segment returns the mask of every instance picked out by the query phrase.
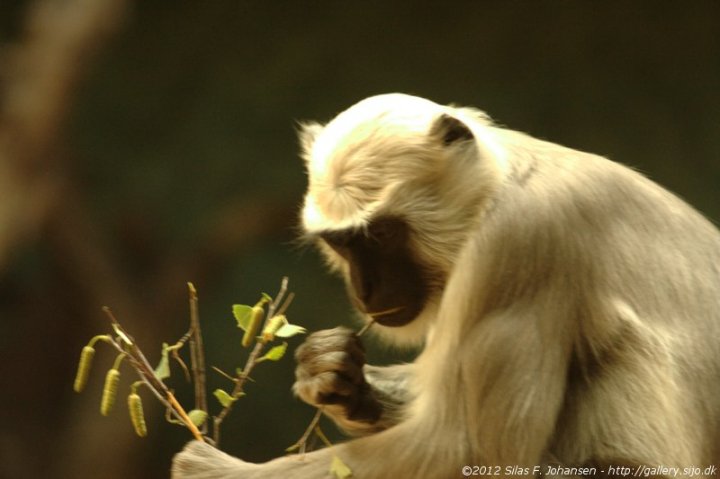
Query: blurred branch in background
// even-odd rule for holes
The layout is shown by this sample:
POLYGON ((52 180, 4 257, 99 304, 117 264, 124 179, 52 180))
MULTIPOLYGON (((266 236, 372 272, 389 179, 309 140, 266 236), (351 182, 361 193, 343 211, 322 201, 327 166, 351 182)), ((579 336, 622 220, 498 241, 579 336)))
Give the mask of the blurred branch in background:
MULTIPOLYGON (((96 1, 92 0, 40 0, 28 7, 23 35, 19 43, 7 48, 0 86, 0 159, 0 273, 4 272, 16 247, 35 238, 42 229, 46 231, 54 246, 54 252, 81 285, 88 287, 87 295, 95 299, 111 297, 131 314, 133 310, 122 283, 121 276, 87 219, 72 178, 68 177, 63 141, 63 126, 73 102, 75 90, 97 53, 122 24, 127 8, 125 0, 96 1)), ((53 459, 53 453, 60 453, 67 470, 57 469, 62 477, 80 477, 74 469, 78 453, 84 456, 84 467, 104 466, 104 477, 121 477, 112 471, 123 472, 121 467, 113 467, 125 461, 122 444, 130 435, 107 434, 105 429, 77 436, 71 427, 66 437, 50 437, 29 425, 27 435, 38 435, 37 441, 63 444, 67 447, 45 449, 43 458, 36 457, 43 450, 37 443, 10 436, 2 437, 0 448, 0 475, 7 477, 41 476, 53 459), (114 447, 116 454, 101 454, 114 447)), ((72 413, 77 413, 75 421, 84 422, 83 412, 90 410, 79 405, 72 413)), ((68 287, 65 294, 76 294, 68 287)))
MULTIPOLYGON (((259 235, 286 228, 294 212, 282 204, 232 203, 214 218, 195 252, 178 251, 162 262, 148 289, 159 294, 152 311, 143 311, 132 297, 131 279, 102 232, 93 223, 87 207, 88 199, 73 174, 74 169, 64 141, 64 126, 73 106, 76 91, 97 55, 126 20, 129 6, 125 0, 41 0, 28 5, 22 37, 16 44, 6 48, 0 90, 0 278, 17 249, 42 237, 52 257, 53 266, 68 280, 61 293, 79 314, 105 325, 99 308, 108 301, 127 319, 128 326, 142 325, 143 339, 153 340, 160 326, 143 318, 166 315, 184 302, 182 286, 186 280, 202 278, 232 252, 259 235), (237 218, 246 218, 241 229, 233 225, 237 218), (176 282, 179 288, 162 288, 176 282)), ((136 463, 127 457, 135 440, 130 430, 97 418, 97 398, 86 394, 74 400, 61 414, 69 416, 44 425, 40 413, 36 424, 26 424, 21 438, 10 432, 0 432, 0 477, 39 477, 51 471, 54 477, 82 477, 89 471, 102 471, 103 478, 128 477, 136 463), (67 427, 53 427, 56 422, 67 427)), ((35 323, 28 317, 17 317, 27 337, 45 332, 45 325, 35 323)), ((50 364, 42 373, 64 383, 65 364, 50 364)), ((79 317, 75 324, 56 326, 61 332, 68 328, 71 335, 83 326, 79 317)), ((46 410, 54 410, 53 396, 37 405, 46 410)), ((6 376, 11 383, 15 374, 22 379, 22 370, 6 376)), ((54 389, 52 380, 47 380, 47 389, 54 389)))
POLYGON ((4 377, 8 384, 22 384, 28 373, 19 364, 42 371, 42 377, 25 389, 27 411, 34 411, 32 421, 18 422, 0 431, 0 477, 87 477, 88 471, 101 471, 102 478, 141 477, 142 461, 128 457, 142 447, 128 427, 117 427, 124 418, 97 419, 97 398, 90 394, 72 398, 72 402, 60 408, 57 391, 63 391, 74 356, 75 343, 62 340, 85 336, 82 331, 107 325, 100 306, 108 303, 124 317, 129 328, 143 331, 142 340, 154 344, 165 323, 157 318, 172 318, 185 302, 183 285, 187 280, 200 281, 225 263, 228 257, 242 247, 274 231, 287 230, 295 211, 283 202, 260 203, 240 198, 229 203, 208 220, 207 227, 192 247, 168 251, 161 255, 149 279, 133 277, 109 232, 95 225, 89 206, 92 199, 78 178, 70 147, 66 144, 67 122, 72 113, 80 85, 104 47, 128 20, 130 4, 124 0, 41 0, 27 3, 21 36, 13 45, 5 46, 0 79, 0 281, 21 249, 40 241, 51 262, 42 266, 50 273, 55 290, 52 297, 32 298, 36 291, 21 291, 17 295, 41 306, 9 308, 13 315, 3 319, 11 321, 17 343, 8 343, 4 377), (139 281, 155 298, 151 305, 140 303, 134 297, 139 281), (37 320, 45 307, 51 310, 47 322, 37 320), (62 307, 75 312, 75 317, 63 316, 62 307), (42 351, 34 354, 27 350, 30 343, 42 351))
POLYGON ((32 5, 27 14, 24 36, 20 44, 6 48, 0 87, 0 190, 3 196, 0 205, 0 272, 6 263, 8 255, 15 244, 36 233, 50 213, 51 209, 65 204, 63 191, 66 187, 62 159, 61 131, 75 88, 95 54, 105 41, 121 24, 126 6, 124 0, 103 1, 85 0, 58 1, 42 0, 32 5))

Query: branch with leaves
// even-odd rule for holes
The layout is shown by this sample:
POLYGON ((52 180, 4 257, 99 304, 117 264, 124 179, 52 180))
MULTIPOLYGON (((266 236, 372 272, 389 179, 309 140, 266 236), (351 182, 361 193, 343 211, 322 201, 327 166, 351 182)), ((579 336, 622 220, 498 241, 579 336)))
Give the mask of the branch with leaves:
MULTIPOLYGON (((205 358, 198 309, 198 296, 194 286, 188 282, 190 314, 190 327, 187 333, 172 345, 163 343, 159 364, 153 368, 138 344, 107 307, 103 309, 111 324, 113 333, 94 336, 82 350, 73 389, 80 393, 84 388, 89 377, 97 343, 105 343, 118 353, 111 369, 107 372, 101 400, 101 415, 108 415, 114 408, 121 378, 120 369, 125 362, 133 368, 139 379, 131 384, 128 399, 128 411, 135 432, 143 438, 147 433, 141 400, 138 390, 143 385, 166 407, 166 418, 169 422, 185 426, 198 441, 207 441, 209 412, 207 404, 205 358), (188 413, 165 382, 171 376, 170 359, 179 364, 186 378, 193 382, 195 395, 194 407, 188 413), (190 370, 180 355, 185 345, 189 346, 190 370)), ((231 411, 236 400, 244 395, 244 386, 254 368, 264 361, 279 361, 287 351, 288 343, 272 344, 277 338, 289 338, 305 332, 305 328, 289 323, 285 315, 294 295, 287 292, 288 279, 284 278, 279 292, 274 299, 265 293, 255 306, 236 304, 232 309, 237 325, 244 332, 242 346, 253 347, 244 366, 231 375, 219 371, 235 385, 230 393, 218 388, 214 393, 222 408, 213 418, 213 433, 211 442, 218 447, 222 422, 231 411)))
POLYGON ((104 311, 110 320, 115 335, 108 334, 95 336, 90 341, 82 350, 74 385, 74 390, 81 393, 87 382, 95 352, 95 345, 99 342, 103 342, 111 346, 118 353, 112 368, 107 372, 103 392, 100 411, 102 415, 108 415, 114 406, 120 380, 120 367, 126 359, 139 376, 140 380, 132 385, 129 398, 130 414, 134 427, 138 433, 138 413, 142 411, 142 407, 137 391, 139 385, 145 385, 167 409, 170 415, 174 416, 178 422, 186 426, 197 440, 204 441, 203 436, 171 391, 163 381, 170 375, 164 371, 169 370, 167 363, 167 347, 163 347, 163 356, 157 368, 153 368, 147 360, 144 354, 133 338, 122 326, 117 320, 110 309, 106 307, 104 311))
POLYGON ((228 374, 214 367, 214 369, 234 383, 233 391, 229 393, 222 389, 215 389, 214 394, 223 407, 222 411, 213 419, 214 427, 214 434, 213 439, 216 445, 220 443, 220 428, 223 421, 232 409, 235 401, 244 395, 244 386, 254 368, 259 364, 265 361, 279 361, 284 355, 288 346, 287 341, 272 347, 265 352, 268 345, 278 338, 289 338, 306 332, 305 328, 297 325, 290 324, 284 314, 295 296, 291 293, 287 295, 287 278, 284 278, 279 292, 274 300, 265 293, 254 307, 239 304, 233 305, 233 314, 237 322, 238 327, 244 331, 242 342, 243 347, 253 347, 243 368, 238 368, 234 376, 228 374))
MULTIPOLYGON (((233 383, 232 390, 217 389, 212 393, 222 408, 212 419, 212 438, 208 434, 209 412, 207 403, 205 357, 198 308, 198 294, 192 283, 188 283, 190 318, 190 329, 173 344, 163 343, 159 363, 153 368, 138 344, 107 307, 103 309, 109 320, 114 334, 95 335, 82 350, 74 385, 75 392, 81 392, 87 383, 97 343, 106 343, 118 353, 111 368, 107 373, 101 400, 100 414, 107 416, 114 408, 121 378, 120 367, 127 363, 133 368, 139 379, 131 383, 127 401, 129 415, 134 430, 138 436, 145 437, 148 432, 139 390, 143 385, 166 407, 166 421, 186 427, 197 440, 219 446, 223 422, 233 409, 236 402, 245 395, 244 387, 255 367, 266 361, 278 361, 284 357, 289 344, 284 340, 306 332, 304 327, 290 323, 285 314, 295 295, 287 292, 288 278, 283 278, 278 294, 274 298, 264 293, 255 305, 234 304, 232 313, 238 327, 243 331, 242 346, 250 350, 244 366, 237 368, 234 374, 229 374, 216 367, 211 368, 233 383), (188 413, 165 382, 171 375, 171 358, 179 365, 188 381, 194 385, 194 407, 188 413), (190 369, 179 354, 189 345, 190 369)), ((298 442, 289 448, 287 452, 298 451, 301 455, 307 451, 310 437, 316 437, 328 447, 332 445, 318 424, 323 410, 319 408, 308 427, 298 442)), ((336 479, 347 479, 353 472, 337 455, 333 455, 329 471, 336 479)), ((370 322, 356 334, 360 337, 374 323, 370 322)))

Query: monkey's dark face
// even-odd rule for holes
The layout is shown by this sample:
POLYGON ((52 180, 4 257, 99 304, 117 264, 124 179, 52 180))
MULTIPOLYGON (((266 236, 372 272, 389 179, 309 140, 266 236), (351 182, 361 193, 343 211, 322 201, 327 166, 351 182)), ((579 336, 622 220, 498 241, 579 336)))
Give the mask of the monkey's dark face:
POLYGON ((402 219, 389 217, 376 219, 364 230, 327 231, 320 234, 320 238, 348 264, 346 283, 349 296, 356 308, 372 317, 380 324, 393 327, 402 326, 411 322, 424 308, 428 294, 427 274, 413 257, 409 247, 411 233, 407 224, 402 219))

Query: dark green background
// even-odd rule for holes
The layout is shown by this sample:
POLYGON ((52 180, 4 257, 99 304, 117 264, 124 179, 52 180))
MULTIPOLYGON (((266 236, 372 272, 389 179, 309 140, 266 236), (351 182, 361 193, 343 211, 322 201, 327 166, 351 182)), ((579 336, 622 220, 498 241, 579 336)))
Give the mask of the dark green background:
MULTIPOLYGON (((327 120, 354 102, 372 94, 399 91, 483 109, 503 125, 582 150, 599 153, 643 171, 717 221, 720 210, 720 3, 713 1, 668 2, 502 1, 263 1, 209 0, 192 2, 145 1, 133 3, 123 29, 101 51, 80 86, 64 131, 68 175, 82 200, 93 230, 112 258, 141 317, 118 315, 155 359, 160 342, 177 339, 186 327, 185 282, 194 281, 200 292, 209 362, 230 370, 241 363, 238 332, 229 313, 232 302, 254 303, 261 291, 275 293, 281 277, 288 274, 297 297, 290 311, 291 319, 314 330, 348 322, 349 309, 339 282, 325 274, 316 253, 294 246, 296 216, 306 180, 297 152, 296 122, 304 119, 327 120)), ((150 433, 146 439, 134 439, 124 409, 124 397, 110 419, 96 414, 104 369, 113 358, 99 347, 97 367, 86 392, 79 397, 70 390, 78 353, 89 336, 106 330, 105 319, 86 293, 88 280, 62 262, 49 229, 20 246, 0 278, 2 377, 0 451, 0 477, 61 477, 146 478, 167 477, 171 457, 189 437, 183 430, 165 424, 149 395, 145 396, 150 433)), ((277 456, 299 437, 314 411, 291 397, 292 362, 289 357, 280 364, 264 364, 224 428, 224 449, 254 462, 277 456)), ((0 0, 0 39, 7 44, 21 41, 25 1, 0 0)), ((384 361, 394 356, 373 347, 371 358, 384 361)), ((114 307, 117 298, 105 297, 101 302, 114 307)), ((213 374, 212 387, 224 384, 213 374)))

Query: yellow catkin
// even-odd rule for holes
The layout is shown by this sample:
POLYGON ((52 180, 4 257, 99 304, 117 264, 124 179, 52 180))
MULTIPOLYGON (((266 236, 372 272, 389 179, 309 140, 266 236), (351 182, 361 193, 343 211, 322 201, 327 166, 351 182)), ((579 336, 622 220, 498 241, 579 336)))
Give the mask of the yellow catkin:
POLYGON ((120 377, 120 372, 116 369, 110 369, 106 376, 101 403, 100 411, 103 416, 107 416, 114 406, 120 377))
POLYGON ((92 346, 85 346, 82 350, 74 383, 74 391, 81 392, 84 388, 87 382, 89 375, 95 350, 92 346))
POLYGON ((251 345, 257 333, 259 327, 264 315, 264 309, 260 306, 255 306, 252 308, 251 319, 248 327, 244 333, 242 341, 242 346, 247 347, 251 345))
POLYGON ((128 397, 128 408, 131 421, 135 431, 138 436, 143 437, 147 436, 147 429, 143 411, 142 402, 141 397, 136 393, 131 393, 128 397))
POLYGON ((268 342, 273 340, 277 331, 287 322, 285 315, 278 315, 271 318, 268 322, 262 333, 263 341, 268 342))

